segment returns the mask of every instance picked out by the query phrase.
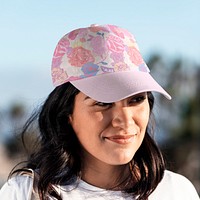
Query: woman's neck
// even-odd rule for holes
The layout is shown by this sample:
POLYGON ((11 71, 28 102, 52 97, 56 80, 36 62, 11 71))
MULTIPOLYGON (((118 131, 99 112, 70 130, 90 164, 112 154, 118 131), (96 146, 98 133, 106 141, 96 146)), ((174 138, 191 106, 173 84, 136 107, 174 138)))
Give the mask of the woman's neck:
POLYGON ((82 179, 88 183, 97 187, 107 189, 117 189, 120 183, 126 179, 130 174, 130 171, 128 165, 111 165, 104 163, 103 164, 100 160, 99 162, 97 161, 96 163, 92 163, 88 162, 84 164, 84 166, 82 170, 82 179))

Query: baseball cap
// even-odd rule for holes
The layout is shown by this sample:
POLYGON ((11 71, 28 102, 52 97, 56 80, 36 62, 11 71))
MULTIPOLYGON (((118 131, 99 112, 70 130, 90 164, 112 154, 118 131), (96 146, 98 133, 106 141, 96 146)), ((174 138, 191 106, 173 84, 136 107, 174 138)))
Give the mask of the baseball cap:
POLYGON ((135 39, 133 35, 127 30, 114 25, 106 24, 108 25, 91 25, 90 27, 80 28, 72 31, 63 36, 58 43, 54 52, 51 71, 53 83, 55 87, 63 84, 69 82, 86 95, 95 100, 107 103, 111 102, 115 102, 136 94, 149 91, 163 94, 166 98, 171 99, 171 97, 155 80, 151 75, 148 67, 142 57, 135 39))

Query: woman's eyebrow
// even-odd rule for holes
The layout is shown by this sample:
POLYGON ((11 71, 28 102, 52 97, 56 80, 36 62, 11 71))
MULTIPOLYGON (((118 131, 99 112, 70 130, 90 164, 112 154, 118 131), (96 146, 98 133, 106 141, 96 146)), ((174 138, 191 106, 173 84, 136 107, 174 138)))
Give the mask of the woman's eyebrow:
POLYGON ((84 100, 91 99, 89 96, 86 96, 84 99, 84 100))

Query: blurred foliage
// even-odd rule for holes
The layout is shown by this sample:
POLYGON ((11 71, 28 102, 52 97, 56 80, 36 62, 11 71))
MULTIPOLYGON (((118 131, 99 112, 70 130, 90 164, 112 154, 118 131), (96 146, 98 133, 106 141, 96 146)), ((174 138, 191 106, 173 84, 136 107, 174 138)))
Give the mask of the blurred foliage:
POLYGON ((27 118, 26 112, 28 112, 26 106, 20 103, 15 103, 10 106, 10 107, 7 113, 7 120, 8 120, 11 127, 11 130, 7 130, 12 133, 10 134, 6 137, 4 144, 5 145, 8 158, 13 159, 17 157, 25 157, 30 154, 33 148, 34 148, 35 142, 33 142, 37 140, 38 136, 37 125, 36 127, 37 122, 35 122, 26 130, 25 134, 23 134, 25 123, 27 120, 26 116, 27 118))
POLYGON ((165 130, 172 139, 181 139, 200 138, 200 125, 199 121, 200 117, 200 84, 199 80, 200 76, 200 66, 196 66, 188 61, 177 59, 171 62, 162 58, 163 57, 158 55, 154 55, 148 60, 148 65, 150 68, 153 75, 164 88, 169 92, 172 97, 171 103, 160 95, 157 99, 159 103, 162 108, 164 115, 160 116, 163 122, 162 126, 165 126, 165 130))
POLYGON ((17 103, 12 105, 11 106, 9 111, 9 115, 11 119, 16 119, 17 120, 21 118, 25 113, 25 107, 21 104, 17 103))
MULTIPOLYGON (((200 83, 200 67, 189 61, 177 58, 175 59, 168 59, 158 54, 153 54, 149 59, 147 63, 155 79, 169 92, 172 97, 172 101, 169 101, 161 95, 156 96, 156 103, 160 108, 157 110, 161 110, 156 115, 159 127, 158 136, 164 135, 160 141, 160 145, 164 155, 167 159, 168 167, 174 171, 181 173, 190 179, 194 184, 200 194, 200 161, 199 157, 200 153, 200 83)), ((8 155, 11 159, 14 157, 24 153, 22 142, 20 138, 21 128, 24 123, 24 116, 26 112, 25 106, 18 104, 13 104, 8 112, 8 119, 11 123, 13 128, 13 134, 9 137, 7 139, 5 143, 8 155)), ((37 136, 37 129, 28 130, 28 133, 25 139, 26 141, 27 150, 34 148, 33 143, 37 136)))

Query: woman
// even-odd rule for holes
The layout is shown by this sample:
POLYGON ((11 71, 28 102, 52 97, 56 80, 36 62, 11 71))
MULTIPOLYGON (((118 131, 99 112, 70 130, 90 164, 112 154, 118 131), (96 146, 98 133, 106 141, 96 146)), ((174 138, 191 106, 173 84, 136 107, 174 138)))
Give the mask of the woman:
MULTIPOLYGON (((133 35, 126 30, 112 25, 98 26, 94 25, 90 27, 77 29, 65 35, 59 42, 54 53, 52 64, 52 80, 56 87, 46 100, 39 113, 38 119, 40 132, 39 147, 30 157, 25 167, 12 173, 13 177, 4 185, 0 193, 1 198, 10 200, 19 199, 102 199, 138 199, 143 200, 148 199, 152 200, 169 199, 187 199, 195 200, 199 198, 193 186, 185 177, 166 170, 161 152, 152 138, 153 131, 152 114, 154 99, 152 92, 158 92, 171 99, 170 95, 152 78, 148 68, 143 60, 133 35)), ((33 116, 25 129, 30 125, 37 116, 33 116)))

